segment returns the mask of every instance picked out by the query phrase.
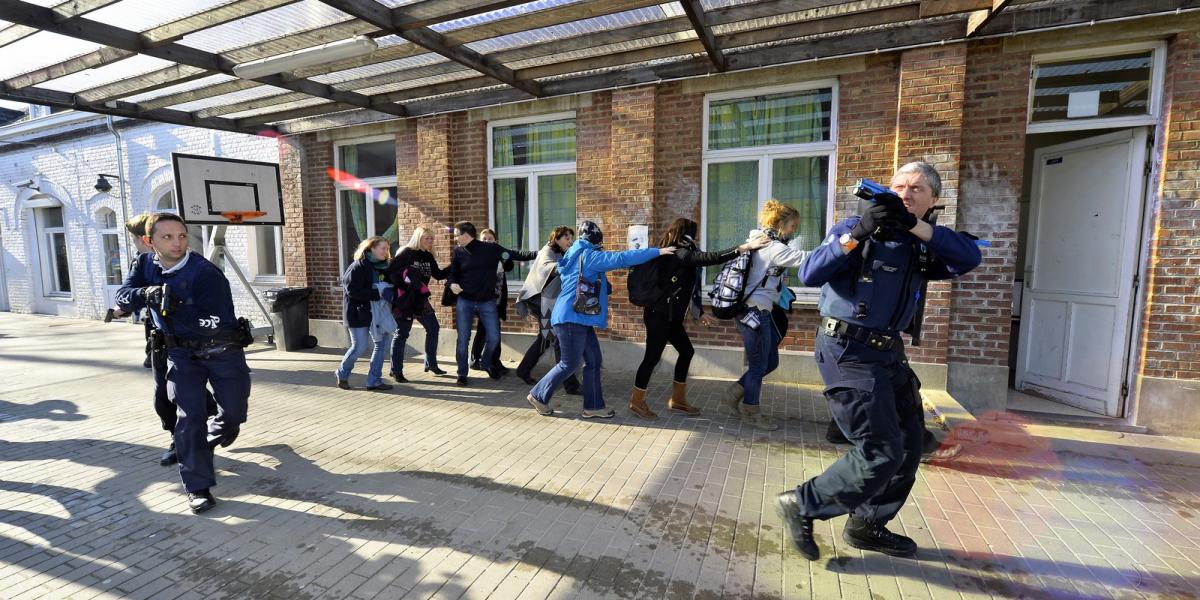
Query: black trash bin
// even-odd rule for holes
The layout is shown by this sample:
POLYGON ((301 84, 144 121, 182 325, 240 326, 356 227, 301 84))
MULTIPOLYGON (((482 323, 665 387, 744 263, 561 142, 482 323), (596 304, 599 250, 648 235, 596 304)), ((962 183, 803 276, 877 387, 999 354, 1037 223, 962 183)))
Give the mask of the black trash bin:
POLYGON ((276 348, 281 350, 292 351, 316 347, 317 339, 309 334, 308 307, 308 298, 314 290, 310 287, 302 288, 278 288, 267 290, 263 297, 270 303, 276 348))

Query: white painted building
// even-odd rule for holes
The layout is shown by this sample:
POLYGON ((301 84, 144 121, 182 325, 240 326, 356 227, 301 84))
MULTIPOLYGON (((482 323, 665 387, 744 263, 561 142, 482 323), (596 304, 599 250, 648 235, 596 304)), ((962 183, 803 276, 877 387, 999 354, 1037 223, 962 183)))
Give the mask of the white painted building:
MULTIPOLYGON (((141 121, 114 119, 115 134, 109 130, 106 116, 70 111, 50 114, 48 108, 30 107, 32 118, 0 127, 0 306, 0 310, 93 319, 102 318, 127 271, 132 249, 123 230, 123 220, 145 211, 176 211, 171 153, 175 152, 277 163, 277 142, 270 138, 141 121), (110 178, 112 189, 105 194, 94 189, 100 174, 116 175, 124 181, 125 207, 120 181, 110 178), (118 166, 118 142, 123 159, 118 166)), ((240 264, 257 293, 284 285, 280 227, 226 227, 223 232, 227 255, 240 264)), ((219 255, 215 258, 230 280, 238 313, 258 325, 266 324, 259 308, 234 274, 229 261, 219 255)), ((205 251, 212 242, 209 228, 192 227, 191 248, 205 251)))

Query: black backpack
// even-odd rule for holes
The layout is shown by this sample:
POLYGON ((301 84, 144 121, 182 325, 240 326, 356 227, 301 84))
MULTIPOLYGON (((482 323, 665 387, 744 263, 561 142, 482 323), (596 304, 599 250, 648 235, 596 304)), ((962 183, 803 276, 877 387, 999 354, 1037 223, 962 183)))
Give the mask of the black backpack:
MULTIPOLYGON (((647 307, 654 305, 672 291, 671 286, 664 286, 661 279, 664 257, 660 256, 645 263, 636 265, 629 270, 627 281, 627 286, 630 302, 636 306, 647 307)), ((675 284, 678 280, 678 275, 672 275, 670 283, 675 284)))

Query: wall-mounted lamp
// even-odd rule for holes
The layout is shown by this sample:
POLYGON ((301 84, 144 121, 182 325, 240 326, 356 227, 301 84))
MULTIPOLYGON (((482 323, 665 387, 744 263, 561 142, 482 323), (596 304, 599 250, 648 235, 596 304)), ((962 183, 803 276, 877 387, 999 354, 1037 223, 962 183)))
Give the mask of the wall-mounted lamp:
POLYGON ((99 174, 99 177, 94 186, 95 190, 101 193, 107 193, 111 191, 113 187, 107 178, 112 178, 120 180, 119 176, 107 174, 99 174))
POLYGON ((18 182, 14 184, 15 187, 25 189, 29 189, 40 192, 40 182, 36 181, 33 178, 18 182))

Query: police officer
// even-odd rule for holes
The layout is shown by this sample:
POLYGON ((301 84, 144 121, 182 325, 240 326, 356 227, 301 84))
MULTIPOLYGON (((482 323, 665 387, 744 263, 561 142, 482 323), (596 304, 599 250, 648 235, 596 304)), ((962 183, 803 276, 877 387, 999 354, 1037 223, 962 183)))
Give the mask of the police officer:
POLYGON ((156 213, 146 220, 147 243, 154 249, 154 258, 129 274, 117 295, 117 305, 122 311, 133 312, 149 307, 157 329, 163 333, 167 357, 167 395, 177 408, 178 419, 174 433, 175 447, 191 511, 198 514, 212 508, 216 501, 209 490, 215 483, 213 449, 218 445, 227 446, 235 440, 246 417, 250 379, 243 349, 248 333, 241 328, 235 316, 230 287, 223 273, 205 258, 188 250, 187 231, 183 220, 174 214, 156 213), (218 409, 216 416, 209 420, 206 409, 206 384, 211 384, 218 409))
MULTIPOLYGON (((168 399, 166 382, 167 356, 163 332, 154 327, 154 321, 147 309, 142 316, 146 340, 146 357, 142 366, 151 369, 154 382, 153 395, 153 406, 162 426, 171 436, 172 440, 168 448, 159 458, 160 465, 169 466, 178 462, 174 440, 174 431, 177 421, 177 407, 168 399)), ((138 255, 133 259, 128 272, 131 273, 149 268, 155 259, 154 250, 147 245, 145 225, 152 213, 143 213, 126 222, 125 227, 132 236, 138 255)), ((217 406, 211 393, 205 388, 207 416, 217 415, 217 406)), ((106 315, 105 322, 109 322, 114 318, 122 318, 129 315, 117 306, 106 315)))
POLYGON ((812 561, 820 555, 813 537, 813 521, 850 513, 842 538, 852 547, 899 556, 912 556, 918 548, 912 539, 889 531, 886 526, 904 504, 915 481, 921 455, 924 426, 918 379, 908 365, 900 335, 913 317, 923 280, 951 279, 978 266, 982 258, 972 236, 920 220, 936 203, 942 189, 939 173, 926 162, 912 162, 898 169, 890 184, 897 197, 881 193, 857 215, 834 225, 825 240, 801 265, 800 276, 806 286, 822 286, 819 306, 822 317, 815 344, 815 359, 825 385, 824 394, 835 422, 854 446, 820 475, 778 496, 777 506, 800 553, 812 561))

